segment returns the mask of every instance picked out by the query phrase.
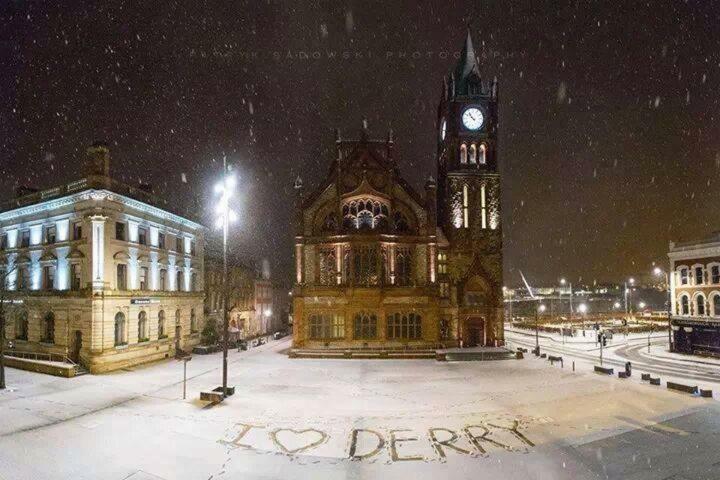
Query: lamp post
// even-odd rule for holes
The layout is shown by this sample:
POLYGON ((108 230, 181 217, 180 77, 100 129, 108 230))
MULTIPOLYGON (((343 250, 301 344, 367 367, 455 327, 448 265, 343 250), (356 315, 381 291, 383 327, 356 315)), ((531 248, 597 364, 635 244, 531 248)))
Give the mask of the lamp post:
POLYGON ((653 273, 657 276, 662 276, 664 275, 667 293, 667 301, 666 299, 667 307, 668 329, 668 333, 669 351, 672 352, 673 350, 672 334, 671 317, 671 291, 669 277, 668 273, 663 271, 660 267, 655 267, 653 273))
POLYGON ((217 216, 216 225, 218 228, 222 228, 223 240, 223 363, 222 382, 223 396, 227 397, 227 379, 229 331, 229 324, 227 304, 228 302, 228 277, 227 254, 227 244, 229 223, 237 217, 230 207, 230 200, 235 184, 235 179, 229 172, 227 164, 226 157, 223 157, 223 179, 215 187, 215 192, 219 197, 216 209, 217 216))
MULTIPOLYGON (((572 326, 573 304, 572 305, 573 298, 573 291, 572 282, 569 282, 569 314, 570 326, 572 330, 572 326)), ((559 283, 563 286, 567 283, 565 278, 561 278, 559 283)), ((584 329, 583 331, 583 337, 584 335, 584 329)), ((564 339, 564 334, 563 336, 563 341, 564 339)))
POLYGON ((583 332, 583 336, 585 336, 585 315, 587 311, 587 306, 585 303, 582 303, 578 306, 578 310, 581 314, 583 332))
POLYGON ((539 327, 538 322, 539 318, 539 314, 545 312, 546 308, 544 304, 539 304, 536 310, 535 320, 535 324, 536 336, 535 334, 536 340, 536 356, 540 356, 539 337, 539 327))

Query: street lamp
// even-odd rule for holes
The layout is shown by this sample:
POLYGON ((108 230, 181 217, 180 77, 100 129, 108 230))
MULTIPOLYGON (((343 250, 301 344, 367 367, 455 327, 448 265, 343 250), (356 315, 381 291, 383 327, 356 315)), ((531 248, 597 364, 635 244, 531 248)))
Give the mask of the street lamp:
POLYGON ((582 303, 578 306, 578 310, 581 314, 582 322, 583 336, 585 336, 585 315, 587 311, 587 306, 585 303, 582 303))
POLYGON ((234 177, 229 171, 227 164, 226 157, 223 157, 223 178, 215 187, 215 193, 220 196, 217 201, 216 212, 217 216, 216 223, 217 228, 222 228, 223 236, 223 360, 222 387, 223 397, 227 397, 227 380, 229 329, 228 308, 227 310, 228 297, 228 277, 227 254, 227 244, 229 224, 237 218, 235 213, 230 206, 230 202, 236 182, 234 177))
POLYGON ((655 275, 660 277, 664 276, 666 286, 667 294, 667 301, 666 299, 667 306, 668 328, 668 333, 669 351, 673 351, 672 335, 671 320, 671 290, 669 278, 668 273, 663 271, 660 267, 655 267, 653 271, 655 275))
POLYGON ((643 310, 645 308, 646 304, 642 301, 640 301, 638 305, 641 310, 643 310))
MULTIPOLYGON (((569 315, 570 327, 572 330, 572 324, 573 306, 572 302, 573 298, 573 291, 572 282, 569 282, 569 315)), ((565 278, 561 278, 560 283, 563 287, 567 283, 568 283, 565 278)), ((564 333, 563 335, 563 340, 564 338, 564 333)), ((584 336, 584 332, 583 330, 583 334, 584 336)), ((562 301, 561 304, 562 306, 562 301)))
POLYGON ((539 341, 539 327, 538 322, 539 318, 539 314, 545 312, 546 308, 544 304, 539 304, 536 310, 535 320, 536 340, 536 347, 535 351, 537 356, 541 355, 540 354, 539 341))

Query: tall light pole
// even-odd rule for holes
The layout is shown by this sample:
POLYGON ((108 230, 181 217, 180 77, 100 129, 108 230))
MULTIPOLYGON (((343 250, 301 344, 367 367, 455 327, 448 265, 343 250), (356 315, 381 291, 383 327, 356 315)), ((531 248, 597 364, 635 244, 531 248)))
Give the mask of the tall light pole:
POLYGON ((235 219, 236 215, 230 207, 230 202, 235 184, 235 178, 230 174, 227 164, 226 157, 223 157, 223 179, 215 187, 215 192, 219 197, 216 209, 217 217, 216 226, 222 228, 223 236, 223 366, 222 381, 223 397, 227 396, 227 379, 229 331, 229 324, 227 302, 228 304, 228 276, 227 253, 227 246, 229 223, 235 219))
POLYGON ((585 303, 581 303, 578 307, 578 310, 581 314, 582 321, 583 335, 584 337, 585 327, 585 315, 587 311, 587 306, 585 303))
POLYGON ((544 304, 539 304, 536 310, 535 320, 536 340, 536 355, 538 356, 540 355, 539 340, 539 327, 538 322, 539 318, 539 314, 545 312, 546 308, 544 304))
MULTIPOLYGON (((573 317, 572 319, 573 311, 573 291, 572 282, 569 282, 569 314, 570 326, 572 330, 572 323, 573 317)), ((561 278, 559 283, 563 286, 567 283, 565 278, 561 278)), ((583 336, 584 334, 584 329, 583 331, 583 336)), ((563 338, 564 340, 564 335, 563 338)))
POLYGON ((657 276, 662 276, 664 275, 667 293, 667 301, 666 299, 667 306, 668 328, 668 333, 669 351, 673 351, 672 335, 671 318, 671 291, 669 277, 668 273, 663 271, 660 267, 655 267, 653 273, 657 276))

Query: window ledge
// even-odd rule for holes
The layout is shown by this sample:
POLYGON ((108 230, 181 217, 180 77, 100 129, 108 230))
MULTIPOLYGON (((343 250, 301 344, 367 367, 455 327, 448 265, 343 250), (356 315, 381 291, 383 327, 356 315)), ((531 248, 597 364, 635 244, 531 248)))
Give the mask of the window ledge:
POLYGON ((54 346, 56 345, 55 342, 51 342, 43 341, 42 340, 38 342, 40 345, 47 346, 54 346))
POLYGON ((124 350, 128 348, 128 344, 126 343, 122 344, 119 344, 114 346, 115 350, 124 350))
POLYGON ((148 339, 139 339, 137 345, 145 345, 150 343, 150 340, 148 339))

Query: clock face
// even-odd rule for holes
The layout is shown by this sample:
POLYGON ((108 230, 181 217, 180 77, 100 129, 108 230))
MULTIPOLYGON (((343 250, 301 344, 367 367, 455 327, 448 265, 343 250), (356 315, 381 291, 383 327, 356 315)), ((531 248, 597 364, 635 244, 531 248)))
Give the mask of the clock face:
POLYGON ((443 119, 441 124, 441 128, 440 135, 441 140, 445 140, 447 129, 447 123, 446 119, 443 119))
POLYGON ((482 111, 478 108, 474 107, 470 107, 465 110, 462 115, 462 120, 463 124, 467 129, 472 130, 479 130, 482 126, 484 121, 484 117, 482 111))

